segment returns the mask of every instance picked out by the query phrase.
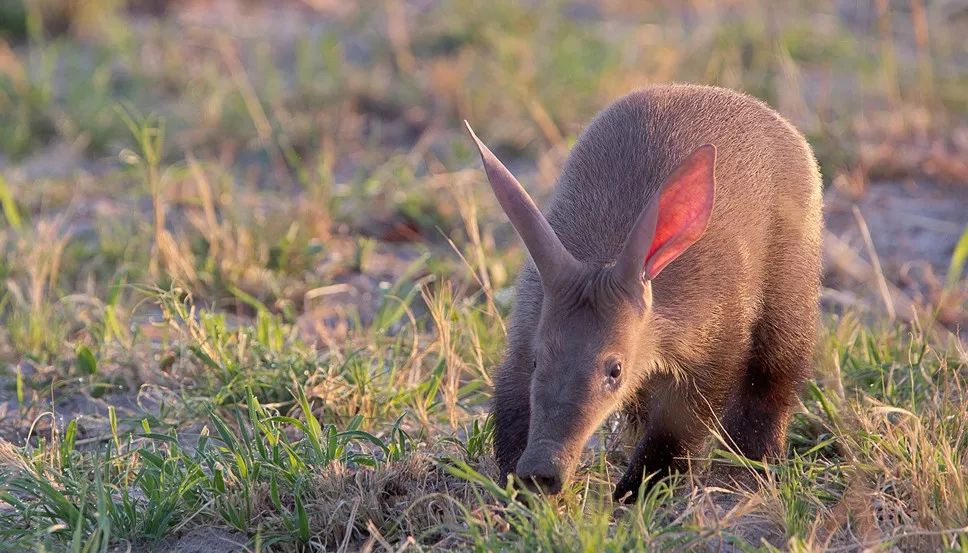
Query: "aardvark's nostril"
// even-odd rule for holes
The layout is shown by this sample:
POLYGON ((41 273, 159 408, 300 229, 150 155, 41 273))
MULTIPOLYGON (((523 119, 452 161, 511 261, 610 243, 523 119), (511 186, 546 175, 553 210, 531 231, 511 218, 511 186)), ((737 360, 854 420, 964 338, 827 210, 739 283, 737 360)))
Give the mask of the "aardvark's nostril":
POLYGON ((550 440, 538 440, 528 446, 518 461, 515 473, 520 482, 531 490, 551 495, 558 494, 564 485, 567 473, 565 469, 567 465, 564 449, 561 445, 550 440))
POLYGON ((555 474, 542 474, 537 472, 530 474, 519 474, 518 476, 530 489, 544 493, 553 495, 561 492, 561 480, 559 476, 555 474))

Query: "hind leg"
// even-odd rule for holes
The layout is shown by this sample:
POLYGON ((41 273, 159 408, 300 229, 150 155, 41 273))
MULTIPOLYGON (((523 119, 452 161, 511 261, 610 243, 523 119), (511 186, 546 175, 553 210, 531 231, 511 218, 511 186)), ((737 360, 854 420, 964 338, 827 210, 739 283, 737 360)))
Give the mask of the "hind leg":
POLYGON ((745 373, 741 377, 725 413, 723 424, 727 434, 741 453, 748 458, 756 460, 781 458, 785 451, 786 428, 801 384, 808 378, 816 339, 818 317, 817 288, 815 281, 801 277, 799 294, 795 288, 797 281, 789 283, 777 301, 782 303, 767 303, 764 315, 754 330, 752 347, 745 373))
POLYGON ((752 459, 779 458, 785 453, 786 428, 801 384, 809 377, 817 334, 821 267, 822 187, 816 163, 805 141, 797 135, 792 142, 781 140, 773 146, 786 153, 781 164, 777 163, 775 188, 786 192, 777 196, 771 215, 770 247, 763 257, 765 282, 761 314, 753 329, 751 348, 745 372, 740 378, 723 418, 724 429, 743 454, 752 459))

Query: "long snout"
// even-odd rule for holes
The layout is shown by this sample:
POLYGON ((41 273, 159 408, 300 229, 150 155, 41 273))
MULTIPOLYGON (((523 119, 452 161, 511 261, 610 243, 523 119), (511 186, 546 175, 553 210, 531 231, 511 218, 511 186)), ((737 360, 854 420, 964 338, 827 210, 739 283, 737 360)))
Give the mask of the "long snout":
POLYGON ((542 440, 533 444, 529 444, 516 465, 515 474, 530 489, 551 495, 558 494, 569 477, 573 469, 570 457, 562 445, 549 440, 542 440))

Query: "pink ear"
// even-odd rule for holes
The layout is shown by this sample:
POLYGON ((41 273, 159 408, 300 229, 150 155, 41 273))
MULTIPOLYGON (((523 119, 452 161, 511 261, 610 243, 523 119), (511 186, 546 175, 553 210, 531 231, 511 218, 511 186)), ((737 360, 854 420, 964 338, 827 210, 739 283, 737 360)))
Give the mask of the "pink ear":
POLYGON ((684 160, 666 180, 660 191, 657 221, 652 243, 644 263, 644 274, 652 280, 669 264, 700 238, 707 228, 713 208, 714 196, 716 147, 709 143, 700 147, 684 160))

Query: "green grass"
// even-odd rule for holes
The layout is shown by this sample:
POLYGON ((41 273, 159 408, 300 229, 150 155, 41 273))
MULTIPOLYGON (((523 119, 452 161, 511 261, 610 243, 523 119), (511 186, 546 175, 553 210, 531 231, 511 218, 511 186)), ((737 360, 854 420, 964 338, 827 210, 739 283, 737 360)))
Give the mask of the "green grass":
MULTIPOLYGON (((203 377, 192 374, 191 389, 173 389, 157 413, 125 417, 111 409, 103 434, 79 440, 76 420, 61 431, 53 427, 22 448, 7 443, 3 452, 3 499, 14 509, 3 511, 0 533, 8 544, 102 550, 111 539, 151 543, 181 529, 213 524, 238 530, 266 547, 283 550, 356 544, 375 534, 395 544, 409 534, 419 543, 454 548, 624 550, 635 547, 680 549, 715 540, 745 545, 750 526, 764 528, 776 547, 811 549, 858 541, 874 547, 916 543, 962 550, 968 543, 968 484, 964 477, 968 434, 966 368, 904 331, 870 332, 851 319, 831 320, 816 377, 792 426, 789 459, 758 474, 726 450, 697 463, 696 482, 680 477, 651 490, 634 508, 613 505, 607 480, 620 470, 601 452, 589 457, 575 482, 559 499, 538 498, 495 483, 488 449, 493 427, 489 418, 473 412, 482 404, 481 377, 461 383, 456 394, 464 426, 447 430, 446 364, 425 363, 421 381, 406 385, 393 361, 413 356, 441 357, 440 344, 431 343, 387 358, 380 350, 401 347, 396 339, 377 349, 353 351, 356 363, 301 349, 302 345, 271 337, 287 330, 272 320, 232 332, 217 325, 218 314, 197 313, 208 334, 187 347, 203 377), (704 468, 711 463, 712 473, 729 466, 749 488, 710 484, 704 468), (238 345, 247 336, 256 352, 239 358, 238 345)), ((480 337, 481 327, 464 323, 454 330, 480 337)), ((98 369, 87 361, 87 375, 98 369)), ((85 386, 81 376, 71 384, 85 386)))
POLYGON ((492 368, 499 362, 520 248, 486 186, 460 121, 467 118, 542 199, 583 123, 609 101, 636 86, 675 80, 720 84, 748 91, 771 102, 810 137, 828 182, 904 178, 960 181, 956 140, 968 125, 964 30, 928 5, 926 45, 910 2, 860 17, 799 1, 780 11, 767 2, 686 10, 669 3, 617 2, 599 11, 558 1, 528 7, 516 2, 443 2, 420 12, 389 0, 370 10, 305 11, 281 23, 261 14, 246 32, 191 23, 191 13, 141 16, 117 1, 67 2, 0 3, 0 539, 5 549, 59 551, 167 550, 211 527, 257 551, 388 550, 679 550, 729 546, 742 550, 891 549, 968 551, 968 369, 964 347, 940 331, 934 318, 957 321, 965 306, 965 236, 954 249, 940 293, 926 298, 920 324, 889 322, 867 312, 827 312, 814 372, 791 426, 787 461, 764 468, 739 457, 718 440, 691 473, 659 484, 633 507, 613 504, 609 486, 621 475, 626 453, 614 424, 600 430, 574 481, 559 498, 537 497, 494 481, 493 421, 487 416, 492 368), (870 151, 902 151, 889 167, 870 163, 870 151))

